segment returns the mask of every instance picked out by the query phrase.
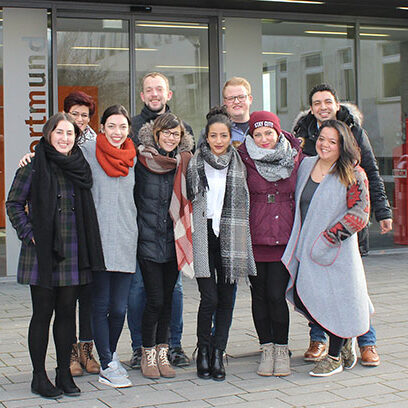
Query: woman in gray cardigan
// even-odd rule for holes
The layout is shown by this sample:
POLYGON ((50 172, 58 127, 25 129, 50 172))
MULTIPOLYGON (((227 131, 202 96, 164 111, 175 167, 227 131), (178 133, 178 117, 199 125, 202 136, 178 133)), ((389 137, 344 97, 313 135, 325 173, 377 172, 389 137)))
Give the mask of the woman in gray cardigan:
POLYGON ((305 158, 299 168, 295 197, 296 201, 296 211, 292 233, 282 260, 289 272, 290 276, 287 292, 287 297, 303 315, 322 328, 329 335, 330 343, 328 356, 318 362, 309 375, 316 376, 327 376, 340 372, 345 368, 351 369, 357 360, 352 339, 368 331, 370 315, 374 310, 368 295, 364 270, 358 247, 357 232, 367 224, 369 217, 369 201, 368 182, 364 171, 358 166, 360 155, 354 139, 348 127, 342 122, 335 120, 324 121, 320 128, 316 148, 318 156, 305 158))
POLYGON ((93 309, 92 314, 95 345, 97 349, 101 365, 99 376, 99 382, 117 388, 126 387, 133 385, 127 377, 127 372, 122 366, 116 353, 116 348, 124 323, 131 277, 136 270, 136 255, 138 235, 138 229, 136 219, 137 214, 133 194, 135 182, 134 166, 136 161, 136 151, 133 143, 129 136, 130 119, 125 108, 120 105, 115 105, 106 109, 101 118, 101 130, 96 139, 85 142, 82 146, 82 150, 91 167, 94 183, 92 189, 99 224, 106 269, 102 272, 94 272, 93 277, 93 309))

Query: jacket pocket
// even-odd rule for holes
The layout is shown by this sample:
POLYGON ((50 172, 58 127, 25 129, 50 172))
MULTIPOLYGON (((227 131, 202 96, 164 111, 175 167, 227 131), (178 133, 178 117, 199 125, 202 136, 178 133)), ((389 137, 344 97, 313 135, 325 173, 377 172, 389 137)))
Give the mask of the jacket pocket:
POLYGON ((331 266, 336 260, 338 256, 341 246, 341 244, 333 244, 326 239, 321 232, 315 241, 312 246, 310 256, 312 261, 322 266, 331 266))

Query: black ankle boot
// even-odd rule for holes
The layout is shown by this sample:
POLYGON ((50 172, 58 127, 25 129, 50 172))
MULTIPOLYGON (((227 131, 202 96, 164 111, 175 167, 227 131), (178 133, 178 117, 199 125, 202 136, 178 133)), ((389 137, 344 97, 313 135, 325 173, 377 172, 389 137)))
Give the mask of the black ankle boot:
POLYGON ((55 383, 56 381, 56 386, 62 390, 65 395, 70 396, 79 396, 81 392, 79 388, 76 385, 73 380, 69 367, 68 368, 62 369, 56 368, 56 376, 55 383))
POLYGON ((46 372, 33 372, 33 377, 31 385, 31 391, 35 394, 39 395, 45 398, 57 399, 62 397, 62 391, 53 385, 48 378, 46 372))
POLYGON ((200 378, 205 379, 209 379, 211 378, 210 367, 210 357, 209 350, 207 346, 203 346, 205 347, 199 347, 198 346, 196 363, 197 367, 197 376, 200 378))
POLYGON ((219 381, 223 381, 225 378, 225 371, 223 363, 223 350, 218 349, 214 347, 211 360, 211 375, 214 380, 219 381))

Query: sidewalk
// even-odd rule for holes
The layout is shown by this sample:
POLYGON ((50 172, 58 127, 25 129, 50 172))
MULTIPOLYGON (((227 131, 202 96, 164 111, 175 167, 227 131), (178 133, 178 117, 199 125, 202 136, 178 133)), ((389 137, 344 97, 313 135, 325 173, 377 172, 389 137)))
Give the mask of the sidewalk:
MULTIPOLYGON (((64 397, 57 402, 34 396, 30 391, 31 367, 27 346, 27 331, 31 309, 29 289, 6 278, 0 279, 0 407, 15 408, 19 407, 102 408, 158 407, 163 408, 205 408, 209 407, 264 408, 297 407, 342 408, 370 407, 399 408, 408 407, 408 329, 407 320, 408 298, 408 253, 398 253, 371 255, 364 259, 371 298, 376 309, 373 323, 377 333, 381 365, 376 368, 363 367, 359 364, 352 370, 326 378, 312 378, 307 373, 314 366, 303 362, 303 354, 308 344, 308 329, 306 319, 291 310, 290 345, 293 355, 291 361, 293 374, 287 378, 260 377, 255 374, 259 359, 258 345, 251 314, 249 288, 242 284, 239 288, 227 352, 229 353, 226 381, 199 380, 196 375, 194 364, 186 368, 177 368, 177 377, 173 379, 150 380, 143 378, 138 370, 128 370, 134 386, 126 389, 116 390, 98 383, 96 375, 85 375, 74 380, 83 392, 80 397, 64 397)), ((199 296, 195 281, 184 279, 184 326, 183 347, 190 356, 195 348, 196 315, 199 296)), ((119 344, 118 353, 122 361, 126 363, 130 357, 129 330, 125 327, 119 344)), ((55 353, 51 334, 47 366, 50 378, 54 380, 55 353)))

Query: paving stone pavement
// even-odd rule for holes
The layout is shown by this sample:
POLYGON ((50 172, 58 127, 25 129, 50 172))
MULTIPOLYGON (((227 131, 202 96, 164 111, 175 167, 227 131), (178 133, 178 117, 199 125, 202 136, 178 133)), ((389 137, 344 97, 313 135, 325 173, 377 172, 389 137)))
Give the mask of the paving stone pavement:
MULTIPOLYGON (((408 330, 407 319, 408 297, 408 252, 392 251, 378 251, 364 259, 369 289, 376 311, 373 321, 377 334, 381 365, 376 368, 363 367, 359 364, 352 370, 326 378, 314 378, 307 375, 313 365, 303 362, 302 355, 308 344, 308 329, 306 319, 291 310, 290 345, 293 355, 291 360, 292 374, 286 378, 260 377, 255 373, 259 360, 258 345, 251 314, 249 289, 244 283, 239 286, 228 348, 227 379, 223 382, 197 379, 194 364, 185 368, 177 368, 177 377, 173 379, 150 380, 143 378, 138 370, 129 370, 129 375, 134 387, 118 390, 98 383, 96 375, 85 375, 75 379, 82 392, 80 397, 64 397, 56 402, 35 396, 30 391, 31 367, 27 346, 27 332, 31 309, 29 288, 16 284, 12 278, 0 278, 0 407, 13 408, 22 407, 99 408, 108 407, 117 408, 152 407, 169 408, 205 408, 209 407, 266 408, 312 407, 337 408, 376 407, 408 407, 408 330)), ((196 316, 199 296, 195 282, 184 278, 184 324, 183 347, 190 356, 195 348, 196 316)), ((126 326, 119 342, 118 353, 123 363, 127 363, 130 356, 130 341, 128 328, 126 326)), ((55 354, 51 333, 47 364, 47 368, 50 378, 54 380, 55 354)))

